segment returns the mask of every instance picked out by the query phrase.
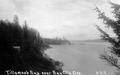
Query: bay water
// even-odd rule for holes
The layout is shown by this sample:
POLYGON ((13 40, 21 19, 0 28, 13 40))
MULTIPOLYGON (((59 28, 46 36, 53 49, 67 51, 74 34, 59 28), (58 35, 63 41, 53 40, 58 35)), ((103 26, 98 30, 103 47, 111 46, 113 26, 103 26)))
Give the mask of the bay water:
POLYGON ((115 68, 114 68, 111 66, 106 62, 100 59, 100 54, 103 54, 105 50, 108 50, 108 47, 111 45, 106 42, 87 42, 75 41, 77 42, 72 42, 72 44, 70 45, 51 45, 52 48, 51 48, 46 51, 47 55, 56 60, 60 61, 64 63, 63 70, 66 71, 71 72, 72 74, 73 70, 75 72, 80 72, 81 74, 82 75, 115 75, 114 72, 115 72, 115 68))

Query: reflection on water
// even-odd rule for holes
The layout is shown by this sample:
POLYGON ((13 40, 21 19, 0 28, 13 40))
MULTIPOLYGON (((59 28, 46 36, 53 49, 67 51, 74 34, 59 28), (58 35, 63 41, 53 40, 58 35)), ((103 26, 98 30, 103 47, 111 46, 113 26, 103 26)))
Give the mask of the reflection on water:
POLYGON ((99 58, 100 54, 104 52, 104 50, 105 50, 109 49, 107 48, 109 45, 108 43, 102 42, 74 42, 74 44, 70 45, 52 45, 53 48, 47 50, 46 53, 51 57, 55 59, 63 62, 64 64, 63 70, 64 69, 65 71, 69 71, 73 72, 71 71, 81 72, 82 75, 97 75, 97 73, 101 72, 105 73, 101 75, 114 75, 113 72, 114 71, 112 67, 110 66, 105 62, 104 62, 99 58))

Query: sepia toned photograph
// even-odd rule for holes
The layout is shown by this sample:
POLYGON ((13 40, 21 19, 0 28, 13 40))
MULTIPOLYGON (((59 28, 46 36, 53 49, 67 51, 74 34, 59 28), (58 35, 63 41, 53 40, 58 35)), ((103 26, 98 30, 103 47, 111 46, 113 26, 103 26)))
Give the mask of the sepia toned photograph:
POLYGON ((120 75, 120 0, 0 0, 0 75, 120 75))

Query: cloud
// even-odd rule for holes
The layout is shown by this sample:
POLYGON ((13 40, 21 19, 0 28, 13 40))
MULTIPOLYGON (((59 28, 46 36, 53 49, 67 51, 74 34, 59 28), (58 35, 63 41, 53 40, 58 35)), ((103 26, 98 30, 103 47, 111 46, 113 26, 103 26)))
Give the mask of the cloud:
MULTIPOLYGON (((75 38, 77 35, 84 35, 82 34, 86 35, 91 34, 88 32, 87 34, 86 29, 83 29, 85 25, 87 28, 87 25, 89 30, 90 26, 92 29, 91 30, 92 31, 93 28, 89 25, 92 25, 93 21, 90 19, 93 19, 94 20, 92 12, 93 5, 91 3, 87 2, 86 2, 83 0, 79 1, 81 0, 47 0, 45 1, 41 0, 37 0, 35 1, 30 1, 32 2, 29 8, 30 11, 29 11, 27 18, 28 16, 28 21, 30 24, 30 26, 35 28, 39 30, 42 35, 48 37, 54 37, 59 36, 57 37, 66 36, 68 38, 73 35, 74 36, 75 34, 75 38)), ((82 40, 82 37, 81 38, 82 40)))
POLYGON ((26 12, 26 9, 30 2, 29 0, 10 0, 13 5, 14 5, 15 9, 15 12, 16 10, 19 14, 20 13, 26 12))
POLYGON ((13 16, 14 12, 15 14, 14 7, 10 2, 9 0, 0 0, 0 4, 1 2, 0 7, 0 19, 11 19, 11 16, 13 16))
POLYGON ((97 31, 94 26, 93 26, 96 21, 96 18, 97 16, 93 10, 94 6, 94 4, 104 7, 104 5, 105 1, 103 0, 0 0, 1 5, 0 6, 0 17, 3 18, 7 18, 11 19, 12 16, 16 14, 18 15, 21 21, 19 22, 23 22, 24 20, 28 20, 27 21, 30 27, 36 28, 41 34, 42 36, 47 37, 60 37, 64 36, 69 39, 75 39, 73 38, 84 39, 86 36, 86 39, 90 37, 87 36, 90 35, 93 39, 93 37, 96 38, 96 31, 97 31), (84 35, 84 37, 81 37, 81 35, 84 35))
POLYGON ((90 3, 102 5, 109 0, 83 0, 90 3))

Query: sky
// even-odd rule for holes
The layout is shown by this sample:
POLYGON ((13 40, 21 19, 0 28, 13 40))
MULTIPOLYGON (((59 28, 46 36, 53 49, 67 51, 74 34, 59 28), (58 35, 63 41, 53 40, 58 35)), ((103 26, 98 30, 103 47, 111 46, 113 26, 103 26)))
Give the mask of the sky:
MULTIPOLYGON (((107 2, 108 0, 0 0, 0 19, 7 19, 11 21, 13 20, 13 16, 16 15, 18 16, 21 24, 23 24, 26 19, 28 26, 34 28, 39 31, 41 36, 43 37, 52 38, 58 37, 63 38, 63 37, 70 40, 82 40, 91 39, 95 39, 100 37, 99 31, 98 31, 95 26, 96 24, 100 24, 102 23, 98 23, 97 16, 97 15, 94 9, 96 5, 97 6, 99 7, 103 10, 107 11, 110 9, 106 7, 108 6, 107 2)), ((119 3, 120 1, 118 0, 110 0, 113 2, 119 3)))

